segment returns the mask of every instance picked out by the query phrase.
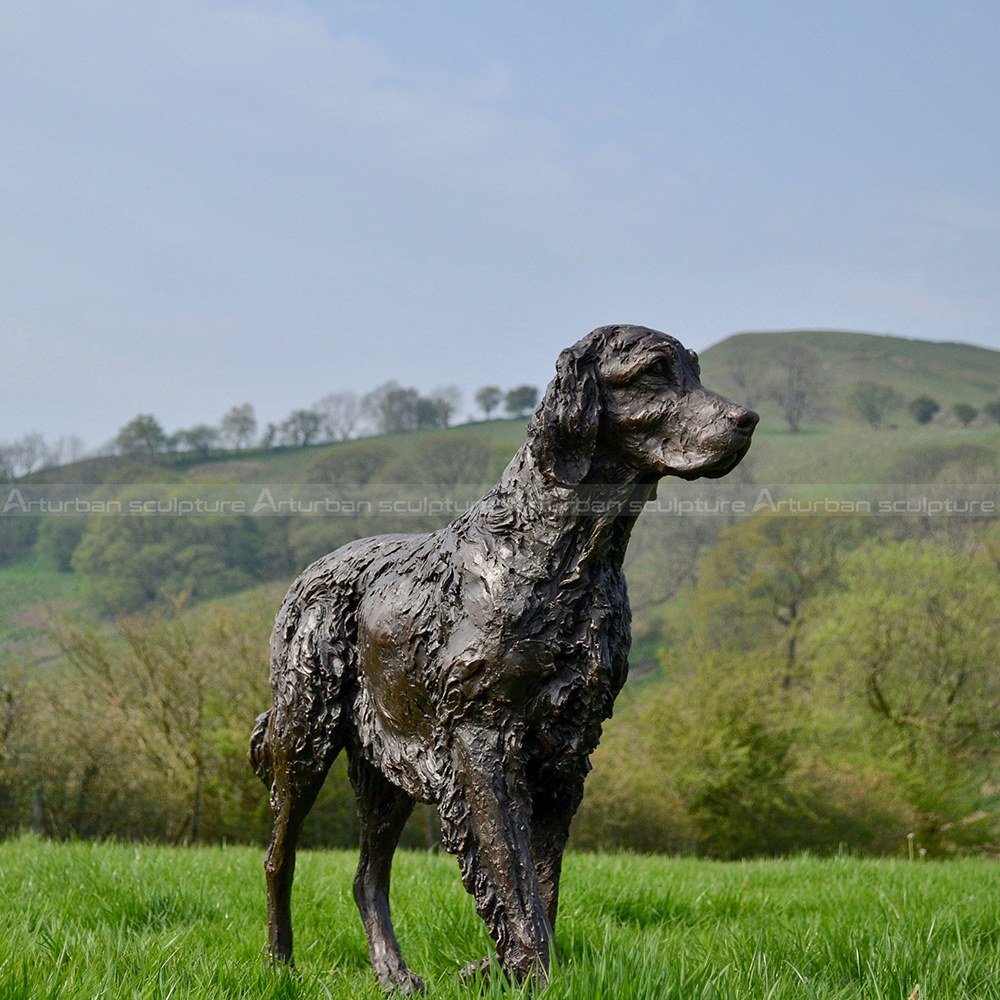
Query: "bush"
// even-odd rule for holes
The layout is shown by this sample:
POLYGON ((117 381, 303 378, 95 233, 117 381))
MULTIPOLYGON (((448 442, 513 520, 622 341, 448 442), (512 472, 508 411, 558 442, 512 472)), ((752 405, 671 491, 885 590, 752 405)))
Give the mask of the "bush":
POLYGON ((952 410, 954 415, 965 428, 978 416, 979 410, 967 403, 961 402, 953 405, 952 410))
POLYGON ((62 516, 49 516, 40 521, 35 549, 36 555, 51 568, 60 572, 70 572, 72 557, 82 538, 87 526, 86 517, 62 516))
POLYGON ((908 409, 918 424, 923 425, 929 424, 932 420, 935 414, 940 411, 940 404, 932 398, 925 395, 921 395, 913 400, 908 404, 908 409))
POLYGON ((594 767, 573 833, 573 845, 582 849, 623 848, 646 852, 689 852, 722 859, 782 854, 804 849, 831 853, 845 846, 861 853, 885 853, 903 842, 914 815, 890 775, 870 759, 858 758, 859 732, 847 740, 836 738, 827 719, 815 716, 780 684, 784 663, 764 657, 726 654, 706 658, 695 671, 645 687, 641 697, 621 707, 594 756, 594 767))
POLYGON ((261 605, 239 612, 211 605, 188 611, 178 603, 162 616, 122 619, 114 634, 57 618, 49 631, 67 659, 69 670, 38 684, 29 733, 19 734, 28 751, 20 779, 42 792, 45 831, 53 835, 148 837, 164 840, 261 840, 270 824, 265 790, 246 764, 246 747, 254 718, 269 702, 266 650, 272 609, 261 605))
POLYGON ((40 519, 29 515, 9 515, 0 517, 0 566, 8 565, 21 561, 29 556, 36 541, 40 519))
MULTIPOLYGON (((91 518, 70 562, 73 569, 84 576, 86 597, 102 613, 129 613, 162 599, 165 594, 186 594, 195 599, 204 599, 246 588, 257 582, 289 572, 290 558, 284 538, 284 526, 276 519, 229 516, 176 516, 149 514, 126 515, 91 518)), ((152 485, 141 488, 129 487, 118 495, 126 511, 131 499, 167 498, 165 491, 152 485)))

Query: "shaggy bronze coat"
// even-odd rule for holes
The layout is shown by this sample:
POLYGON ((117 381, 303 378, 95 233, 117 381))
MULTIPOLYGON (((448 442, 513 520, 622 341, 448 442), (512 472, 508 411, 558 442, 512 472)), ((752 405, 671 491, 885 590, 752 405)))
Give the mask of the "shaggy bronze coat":
POLYGON ((423 990, 421 978, 407 969, 394 934, 388 904, 391 859, 414 800, 438 806, 446 849, 458 856, 463 881, 489 928, 503 969, 516 980, 548 976, 562 856, 601 729, 626 678, 631 616, 621 563, 635 518, 663 475, 720 477, 736 466, 748 449, 758 415, 701 387, 697 357, 673 338, 640 326, 599 327, 559 356, 555 375, 528 426, 527 438, 495 488, 447 527, 426 535, 383 535, 352 542, 314 563, 293 583, 278 614, 271 640, 272 709, 257 719, 249 760, 269 790, 276 823, 266 861, 270 955, 279 962, 292 961, 290 899, 297 835, 336 755, 346 748, 361 821, 360 862, 354 886, 376 975, 385 989, 423 990))

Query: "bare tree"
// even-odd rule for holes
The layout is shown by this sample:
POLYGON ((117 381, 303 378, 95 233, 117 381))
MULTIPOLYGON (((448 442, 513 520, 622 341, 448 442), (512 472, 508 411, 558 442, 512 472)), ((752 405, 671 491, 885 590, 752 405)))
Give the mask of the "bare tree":
POLYGON ((821 399, 821 364, 818 352, 810 345, 798 343, 789 343, 776 351, 773 359, 776 370, 768 384, 768 396, 782 408, 790 432, 795 433, 800 431, 801 422, 807 414, 818 412, 821 399))
POLYGON ((361 416, 360 401, 354 392, 347 391, 328 394, 315 404, 313 409, 321 415, 323 436, 328 440, 335 441, 345 441, 353 437, 361 416))
POLYGON ((47 464, 54 466, 77 462, 81 460, 85 452, 85 444, 78 435, 60 436, 48 450, 47 464))
POLYGON ((48 447, 42 434, 38 432, 32 432, 24 435, 15 442, 0 444, 0 478, 12 479, 27 475, 39 468, 51 467, 59 462, 53 455, 53 450, 48 447))
POLYGON ((438 427, 447 428, 455 412, 461 404, 462 391, 457 385, 446 385, 435 388, 431 393, 429 398, 431 403, 435 405, 438 415, 438 427))
POLYGON ((851 405, 873 429, 878 430, 890 413, 902 407, 906 400, 891 387, 867 381, 858 381, 849 398, 851 405))
POLYGON ((416 389, 403 387, 397 381, 392 380, 377 387, 363 397, 361 403, 362 411, 372 422, 377 432, 384 433, 395 433, 414 429, 418 426, 417 411, 417 403, 420 397, 416 389))

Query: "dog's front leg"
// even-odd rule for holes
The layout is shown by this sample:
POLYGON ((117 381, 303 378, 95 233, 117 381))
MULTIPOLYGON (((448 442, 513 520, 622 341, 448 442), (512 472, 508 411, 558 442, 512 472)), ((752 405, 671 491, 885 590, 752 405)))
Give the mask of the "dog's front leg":
POLYGON ((533 789, 531 844, 541 894, 550 926, 554 929, 557 915, 562 858, 568 839, 571 821, 583 797, 585 770, 585 760, 576 770, 558 779, 550 779, 533 789))
POLYGON ((449 851, 458 855, 464 886, 475 898, 477 911, 487 924, 504 970, 519 982, 533 975, 544 983, 548 979, 551 933, 531 853, 530 805, 523 777, 523 764, 516 736, 489 727, 466 725, 454 732, 447 789, 440 805, 444 842, 449 851))

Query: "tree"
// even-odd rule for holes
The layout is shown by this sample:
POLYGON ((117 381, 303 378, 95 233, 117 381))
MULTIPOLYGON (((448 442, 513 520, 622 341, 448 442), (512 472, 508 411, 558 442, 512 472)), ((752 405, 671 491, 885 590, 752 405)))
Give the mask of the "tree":
POLYGON ((499 405, 502 399, 503 395, 500 387, 493 385, 488 385, 480 388, 476 393, 474 398, 477 406, 483 411, 485 419, 489 419, 491 414, 499 405))
POLYGON ((523 418, 534 409, 538 402, 539 394, 537 387, 526 384, 511 389, 504 395, 504 403, 505 411, 512 417, 523 418))
POLYGON ((910 402, 907 408, 919 425, 925 425, 930 423, 936 413, 940 411, 940 406, 937 401, 930 397, 925 395, 921 395, 910 402))
POLYGON ((328 441, 348 441, 353 435, 361 415, 359 399, 355 393, 347 391, 328 394, 316 403, 313 409, 321 415, 321 425, 323 434, 328 441))
POLYGON ((415 402, 414 411, 416 429, 422 430, 435 429, 443 427, 441 412, 436 402, 429 398, 418 396, 415 402))
POLYGON ((967 403, 961 402, 953 405, 952 411, 955 416, 961 423, 966 428, 978 415, 979 410, 967 403))
POLYGON ((790 432, 798 434, 803 417, 817 411, 821 397, 821 365, 818 352, 808 344, 788 343, 775 352, 774 363, 777 370, 768 383, 768 395, 781 407, 790 432))
POLYGON ((930 542, 908 541, 891 545, 872 543, 860 548, 841 565, 843 588, 829 594, 824 607, 815 609, 823 623, 810 638, 821 667, 863 703, 884 728, 887 739, 895 746, 912 792, 931 824, 942 822, 952 808, 967 808, 948 801, 959 773, 957 763, 995 758, 1000 732, 1000 630, 995 609, 1000 605, 1000 583, 989 558, 958 553, 930 542))
POLYGON ((394 379, 375 388, 363 397, 361 403, 362 410, 373 423, 377 432, 384 433, 397 433, 417 428, 417 414, 416 410, 419 394, 416 389, 403 387, 394 379))
POLYGON ((278 426, 272 422, 268 422, 262 435, 260 445, 263 449, 268 450, 276 447, 280 431, 278 426))
POLYGON ((1000 401, 993 401, 984 405, 981 411, 998 423, 1000 423, 1000 401))
POLYGON ((304 447, 310 444, 319 436, 322 426, 322 415, 315 410, 309 409, 300 409, 292 412, 280 427, 283 442, 293 446, 304 447))
MULTIPOLYGON (((151 512, 119 517, 91 517, 71 560, 72 569, 82 575, 87 598, 101 613, 129 613, 161 599, 164 594, 188 593, 194 598, 207 598, 247 588, 264 578, 276 576, 290 568, 283 536, 283 526, 277 518, 208 515, 176 517, 157 516, 155 505, 151 512)), ((127 512, 131 504, 144 505, 159 504, 168 511, 178 488, 146 483, 111 494, 127 512)))
POLYGON ((247 447, 256 435, 257 423, 253 407, 249 402, 238 406, 234 406, 221 418, 220 425, 221 438, 236 449, 241 450, 247 447))
MULTIPOLYGON (((81 695, 124 739, 121 749, 158 775, 174 811, 166 838, 194 843, 202 839, 206 819, 213 819, 217 835, 235 772, 243 798, 259 798, 249 782, 240 780, 246 768, 241 749, 245 732, 265 693, 265 671, 260 643, 266 634, 260 613, 238 614, 218 607, 193 612, 183 608, 183 598, 175 599, 167 614, 118 621, 117 638, 61 619, 51 621, 49 633, 62 650, 81 683, 81 695), (230 767, 231 757, 244 765, 239 771, 230 767)), ((242 810, 241 824, 246 824, 248 810, 242 810)), ((103 777, 115 783, 117 773, 103 777)))
MULTIPOLYGON (((59 464, 61 453, 54 448, 48 447, 42 434, 38 432, 32 432, 24 435, 18 440, 11 443, 0 443, 0 482, 27 475, 39 467, 46 468, 59 464)), ((60 439, 60 448, 62 443, 66 439, 60 439)))
POLYGON ((784 646, 784 667, 781 683, 784 688, 790 687, 797 673, 798 643, 807 602, 836 583, 840 561, 855 539, 856 526, 850 518, 781 516, 764 514, 724 530, 704 558, 694 595, 691 619, 695 623, 692 637, 696 654, 723 648, 752 650, 770 642, 784 646))
POLYGON ((436 408, 438 415, 438 427, 447 428, 454 414, 461 404, 462 394, 461 390, 455 385, 446 385, 434 389, 429 398, 436 408))
POLYGON ((883 424, 888 414, 902 407, 905 401, 902 396, 891 387, 867 381, 857 381, 848 400, 854 408, 873 429, 878 430, 883 424))
POLYGON ((164 451, 167 445, 167 436, 158 421, 150 414, 140 414, 120 429, 116 438, 116 445, 123 454, 132 456, 145 455, 150 456, 164 451))
POLYGON ((219 431, 215 428, 205 424, 199 424, 189 429, 177 431, 173 437, 181 448, 199 453, 202 458, 207 458, 213 446, 217 444, 219 437, 219 431))

